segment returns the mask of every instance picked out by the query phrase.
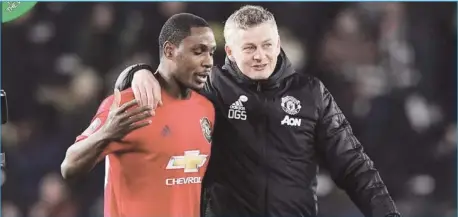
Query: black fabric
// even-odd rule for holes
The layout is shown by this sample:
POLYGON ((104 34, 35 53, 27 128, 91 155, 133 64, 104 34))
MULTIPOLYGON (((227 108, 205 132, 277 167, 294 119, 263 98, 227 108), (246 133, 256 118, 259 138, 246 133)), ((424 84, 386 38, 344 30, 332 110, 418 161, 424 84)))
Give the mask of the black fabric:
POLYGON ((208 217, 245 217, 277 217, 318 216, 316 189, 317 185, 318 162, 323 162, 338 187, 345 191, 366 217, 399 216, 396 207, 372 162, 363 150, 362 146, 353 133, 349 123, 322 82, 312 76, 296 73, 283 50, 279 56, 278 67, 269 79, 262 81, 254 81, 243 75, 235 64, 228 59, 223 67, 214 69, 206 86, 201 93, 211 100, 215 107, 216 113, 211 154, 206 174, 203 181, 202 208, 202 215, 208 217))

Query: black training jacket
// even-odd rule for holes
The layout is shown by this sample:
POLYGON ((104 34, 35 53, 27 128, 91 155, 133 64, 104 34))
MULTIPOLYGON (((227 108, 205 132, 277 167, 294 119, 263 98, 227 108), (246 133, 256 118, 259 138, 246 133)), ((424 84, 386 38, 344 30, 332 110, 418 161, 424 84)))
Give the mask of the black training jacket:
MULTIPOLYGON (((316 176, 318 172, 318 161, 323 162, 337 185, 345 191, 365 216, 395 216, 399 215, 393 202, 373 163, 363 151, 363 147, 354 135, 349 124, 329 92, 319 80, 313 77, 295 72, 286 56, 282 50, 275 73, 266 81, 252 81, 241 73, 235 64, 228 60, 222 68, 213 71, 208 84, 202 94, 208 97, 214 103, 217 113, 213 133, 212 152, 204 180, 203 213, 206 217, 268 217, 272 216, 283 217, 318 216, 316 189, 316 176)), ((129 70, 117 84, 121 89, 129 88, 134 70, 129 70)))

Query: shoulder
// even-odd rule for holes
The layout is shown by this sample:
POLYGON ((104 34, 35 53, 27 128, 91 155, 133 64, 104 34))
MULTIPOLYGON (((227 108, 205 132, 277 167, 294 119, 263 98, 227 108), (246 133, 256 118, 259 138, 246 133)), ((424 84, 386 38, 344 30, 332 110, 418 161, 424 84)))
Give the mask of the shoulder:
POLYGON ((193 100, 195 100, 198 104, 208 108, 212 108, 213 110, 213 104, 210 99, 206 96, 199 92, 200 93, 193 91, 193 100))
MULTIPOLYGON (((98 114, 101 113, 108 111, 109 111, 110 108, 114 100, 114 96, 115 95, 111 94, 104 99, 100 105, 97 112, 98 114)), ((130 88, 127 89, 122 91, 121 92, 121 104, 123 104, 132 100, 135 98, 133 92, 134 91, 130 88)))
POLYGON ((321 80, 311 75, 307 74, 299 73, 297 73, 292 76, 288 78, 287 79, 287 83, 289 83, 288 87, 291 91, 295 89, 300 90, 303 94, 308 93, 312 94, 316 97, 321 97, 324 91, 325 91, 325 87, 321 80))
POLYGON ((311 75, 307 74, 302 74, 298 73, 288 78, 287 79, 287 93, 294 95, 301 101, 307 102, 312 105, 318 108, 322 106, 324 98, 328 92, 321 80, 311 75))
POLYGON ((196 109, 196 111, 200 111, 195 113, 198 114, 199 114, 204 116, 210 119, 210 123, 214 121, 215 113, 215 108, 213 103, 205 96, 201 95, 198 93, 194 92, 193 95, 194 95, 193 100, 195 101, 194 105, 197 105, 192 109, 196 109))
POLYGON ((320 88, 320 87, 322 84, 321 80, 311 75, 303 73, 297 73, 295 74, 289 78, 289 83, 290 81, 292 85, 297 86, 308 87, 306 88, 313 89, 320 88))

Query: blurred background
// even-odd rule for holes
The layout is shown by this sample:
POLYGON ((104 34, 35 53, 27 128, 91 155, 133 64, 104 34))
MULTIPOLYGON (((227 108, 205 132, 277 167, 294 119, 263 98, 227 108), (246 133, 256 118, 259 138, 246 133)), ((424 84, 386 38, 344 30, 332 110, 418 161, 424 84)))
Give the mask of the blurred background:
MULTIPOLYGON (((373 160, 403 216, 422 217, 438 216, 443 217, 456 216, 456 130, 457 80, 456 29, 457 11, 455 3, 381 3, 362 2, 356 3, 285 3, 258 3, 274 13, 279 27, 284 50, 300 72, 313 74, 322 80, 334 96, 369 155, 373 160)), ((111 94, 116 77, 128 65, 140 62, 158 65, 158 50, 157 37, 162 25, 169 16, 181 12, 191 12, 203 17, 211 23, 217 38, 219 48, 214 61, 221 66, 224 60, 222 30, 224 21, 242 3, 192 3, 178 2, 156 3, 53 3, 39 2, 30 13, 19 19, 2 25, 1 85, 9 97, 10 121, 2 127, 2 152, 6 153, 7 162, 2 175, 2 217, 64 217, 103 216, 102 200, 104 171, 102 163, 86 178, 78 183, 64 183, 60 175, 60 165, 67 149, 74 141, 75 137, 87 127, 99 104, 107 95, 111 94)), ((321 216, 362 216, 345 194, 335 186, 323 168, 320 173, 318 190, 321 216)))

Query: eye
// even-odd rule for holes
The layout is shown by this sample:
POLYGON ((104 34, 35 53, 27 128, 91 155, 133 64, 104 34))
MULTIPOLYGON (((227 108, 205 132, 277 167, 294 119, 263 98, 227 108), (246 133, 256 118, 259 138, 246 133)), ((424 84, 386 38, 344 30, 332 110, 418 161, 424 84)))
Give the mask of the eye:
POLYGON ((255 49, 254 46, 246 46, 248 47, 244 47, 243 50, 247 50, 247 51, 255 49))
POLYGON ((264 44, 264 47, 269 48, 273 45, 270 43, 266 43, 268 44, 264 44))

